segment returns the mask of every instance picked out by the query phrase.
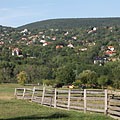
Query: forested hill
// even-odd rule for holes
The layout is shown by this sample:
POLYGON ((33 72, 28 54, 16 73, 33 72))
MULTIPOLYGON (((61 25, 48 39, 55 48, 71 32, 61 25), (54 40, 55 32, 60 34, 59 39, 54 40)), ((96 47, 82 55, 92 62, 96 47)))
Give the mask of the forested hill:
POLYGON ((111 26, 116 25, 120 26, 120 18, 72 18, 70 19, 53 19, 41 21, 36 22, 25 25, 18 27, 18 29, 25 29, 23 28, 32 29, 71 29, 83 27, 96 26, 111 26))

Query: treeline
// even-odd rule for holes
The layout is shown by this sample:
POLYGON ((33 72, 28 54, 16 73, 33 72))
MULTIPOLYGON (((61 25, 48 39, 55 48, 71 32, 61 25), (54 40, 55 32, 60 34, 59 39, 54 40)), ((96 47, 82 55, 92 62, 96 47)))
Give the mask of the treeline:
POLYGON ((84 27, 82 28, 93 26, 99 26, 97 27, 106 26, 112 26, 117 25, 115 26, 120 26, 120 18, 72 18, 70 19, 53 19, 41 21, 36 22, 32 23, 22 26, 18 27, 18 29, 25 29, 25 28, 33 30, 31 29, 74 29, 84 27))
POLYGON ((41 47, 41 52, 39 51, 41 55, 35 58, 20 58, 6 54, 4 56, 0 62, 0 82, 3 83, 18 83, 17 75, 18 75, 23 71, 25 72, 27 76, 27 81, 26 79, 25 83, 37 83, 51 85, 57 83, 64 83, 65 85, 70 84, 82 84, 88 87, 97 87, 95 88, 102 87, 106 87, 110 86, 114 88, 119 88, 120 86, 120 73, 119 75, 120 69, 120 63, 119 61, 113 62, 109 62, 101 66, 93 64, 93 61, 91 55, 94 56, 94 53, 89 54, 89 52, 87 51, 78 55, 74 50, 66 47, 63 49, 56 49, 52 47, 50 48, 46 46, 47 47, 41 47))

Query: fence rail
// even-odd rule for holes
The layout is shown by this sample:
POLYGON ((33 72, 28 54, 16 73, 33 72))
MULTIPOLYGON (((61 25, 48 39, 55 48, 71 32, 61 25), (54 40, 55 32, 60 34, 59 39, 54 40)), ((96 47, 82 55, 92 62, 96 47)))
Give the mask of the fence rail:
POLYGON ((36 88, 34 87, 33 89, 27 88, 15 88, 15 92, 14 94, 17 99, 24 99, 39 103, 39 104, 44 105, 45 105, 56 108, 64 108, 70 110, 68 109, 80 110, 84 111, 85 114, 87 111, 98 112, 103 113, 112 117, 116 119, 120 119, 120 92, 104 90, 85 90, 87 89, 81 90, 75 90, 69 89, 65 90, 57 89, 46 89, 44 86, 43 89, 36 88))

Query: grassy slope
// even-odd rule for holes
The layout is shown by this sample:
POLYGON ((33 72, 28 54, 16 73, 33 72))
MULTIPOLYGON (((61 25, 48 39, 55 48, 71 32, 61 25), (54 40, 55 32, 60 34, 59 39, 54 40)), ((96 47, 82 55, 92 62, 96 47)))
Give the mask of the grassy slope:
POLYGON ((11 84, 11 85, 6 84, 8 85, 3 84, 5 85, 0 85, 0 119, 3 120, 58 120, 56 119, 65 120, 98 120, 112 120, 112 118, 105 117, 104 115, 100 114, 86 114, 79 112, 72 111, 68 111, 60 110, 48 107, 44 107, 38 104, 29 102, 28 101, 18 100, 14 99, 14 95, 13 97, 14 92, 14 88, 17 87, 22 87, 20 86, 11 84))

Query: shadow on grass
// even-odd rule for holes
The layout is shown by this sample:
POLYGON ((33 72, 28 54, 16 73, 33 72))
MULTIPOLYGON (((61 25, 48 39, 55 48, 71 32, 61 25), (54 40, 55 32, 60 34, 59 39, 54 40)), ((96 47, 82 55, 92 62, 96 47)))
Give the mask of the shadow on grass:
POLYGON ((6 119, 4 120, 35 120, 46 119, 50 120, 51 119, 56 119, 70 117, 68 115, 59 113, 55 113, 55 114, 48 116, 42 117, 37 115, 27 116, 19 117, 6 119))

